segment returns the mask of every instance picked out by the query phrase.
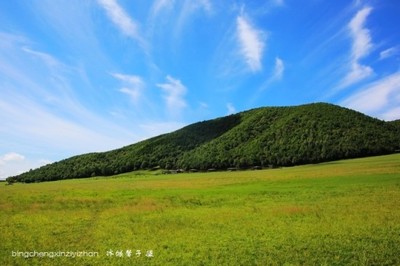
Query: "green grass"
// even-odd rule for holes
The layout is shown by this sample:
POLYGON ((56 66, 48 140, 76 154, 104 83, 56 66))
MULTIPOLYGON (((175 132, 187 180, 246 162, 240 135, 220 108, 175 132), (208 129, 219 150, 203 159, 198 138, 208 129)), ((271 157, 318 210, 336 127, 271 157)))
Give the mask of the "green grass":
POLYGON ((0 185, 0 265, 186 265, 400 265, 400 154, 391 155, 287 168, 258 171, 196 173, 172 175, 158 175, 154 172, 129 173, 113 177, 82 179, 30 184, 0 185), (99 257, 77 257, 34 258, 12 257, 12 251, 94 251, 99 253, 99 257), (106 255, 108 250, 132 250, 132 257, 110 257, 106 255), (154 258, 145 257, 146 250, 153 250, 154 258), (135 257, 136 250, 141 250, 141 257, 135 257))

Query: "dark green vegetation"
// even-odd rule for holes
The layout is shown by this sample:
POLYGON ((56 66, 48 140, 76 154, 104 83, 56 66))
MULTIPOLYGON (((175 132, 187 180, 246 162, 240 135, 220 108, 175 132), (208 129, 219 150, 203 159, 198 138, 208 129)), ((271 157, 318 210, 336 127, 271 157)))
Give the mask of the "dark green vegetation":
POLYGON ((398 120, 390 121, 389 123, 393 125, 395 128, 396 126, 399 131, 400 129, 400 119, 398 120))
POLYGON ((141 171, 110 177, 68 180, 35 184, 0 185, 0 265, 263 265, 400 265, 400 154, 389 155, 269 170, 201 173, 186 173, 178 175, 157 175, 158 171, 141 171), (25 258, 12 256, 12 251, 35 251, 39 252, 74 251, 96 251, 100 255, 94 258, 86 257, 25 258), (120 251, 133 250, 133 257, 107 257, 108 250, 120 251), (147 250, 153 250, 153 258, 144 257, 147 250), (136 250, 141 250, 142 256, 135 257, 136 250))
POLYGON ((280 107, 260 108, 208 121, 193 124, 172 133, 159 136, 119 149, 103 153, 92 153, 74 157, 13 177, 8 178, 8 181, 33 182, 96 176, 107 176, 142 169, 150 169, 156 167, 167 169, 191 169, 206 170, 210 168, 223 169, 234 167, 243 169, 255 166, 288 166, 350 158, 392 153, 400 148, 400 127, 398 122, 385 122, 367 116, 358 112, 330 104, 318 103, 292 107, 280 107))

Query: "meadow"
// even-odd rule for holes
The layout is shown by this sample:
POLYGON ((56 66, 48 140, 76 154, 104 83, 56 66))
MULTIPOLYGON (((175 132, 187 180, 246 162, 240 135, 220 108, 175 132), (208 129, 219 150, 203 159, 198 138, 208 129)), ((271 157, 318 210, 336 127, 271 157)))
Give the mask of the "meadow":
POLYGON ((275 169, 228 172, 190 173, 163 175, 156 171, 144 171, 112 176, 28 184, 0 185, 0 265, 269 265, 400 265, 400 154, 275 169))

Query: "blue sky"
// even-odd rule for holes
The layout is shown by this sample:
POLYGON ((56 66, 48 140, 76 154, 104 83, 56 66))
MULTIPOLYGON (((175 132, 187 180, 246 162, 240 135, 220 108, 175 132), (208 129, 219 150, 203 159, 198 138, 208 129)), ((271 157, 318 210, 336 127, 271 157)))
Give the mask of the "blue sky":
POLYGON ((384 120, 400 119, 400 3, 392 0, 371 1, 287 0, 245 1, 203 0, 61 0, 19 1, 0 1, 0 179, 41 165, 82 153, 113 149, 180 128, 188 124, 262 106, 294 105, 323 101, 345 106, 384 120))

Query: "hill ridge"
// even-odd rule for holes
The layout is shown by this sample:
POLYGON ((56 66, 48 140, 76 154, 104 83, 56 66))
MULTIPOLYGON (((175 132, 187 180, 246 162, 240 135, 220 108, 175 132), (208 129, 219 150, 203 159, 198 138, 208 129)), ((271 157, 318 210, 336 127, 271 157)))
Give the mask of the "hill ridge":
POLYGON ((168 169, 192 169, 205 170, 210 168, 221 169, 226 169, 230 167, 241 168, 247 168, 255 166, 287 166, 328 161, 341 159, 393 153, 400 148, 400 129, 398 122, 385 122, 350 109, 327 103, 313 103, 296 106, 261 107, 226 116, 191 124, 173 132, 161 135, 117 149, 106 152, 85 154, 72 157, 7 179, 8 181, 31 182, 47 181, 74 178, 81 178, 101 175, 105 176, 143 169, 159 168, 168 169))

